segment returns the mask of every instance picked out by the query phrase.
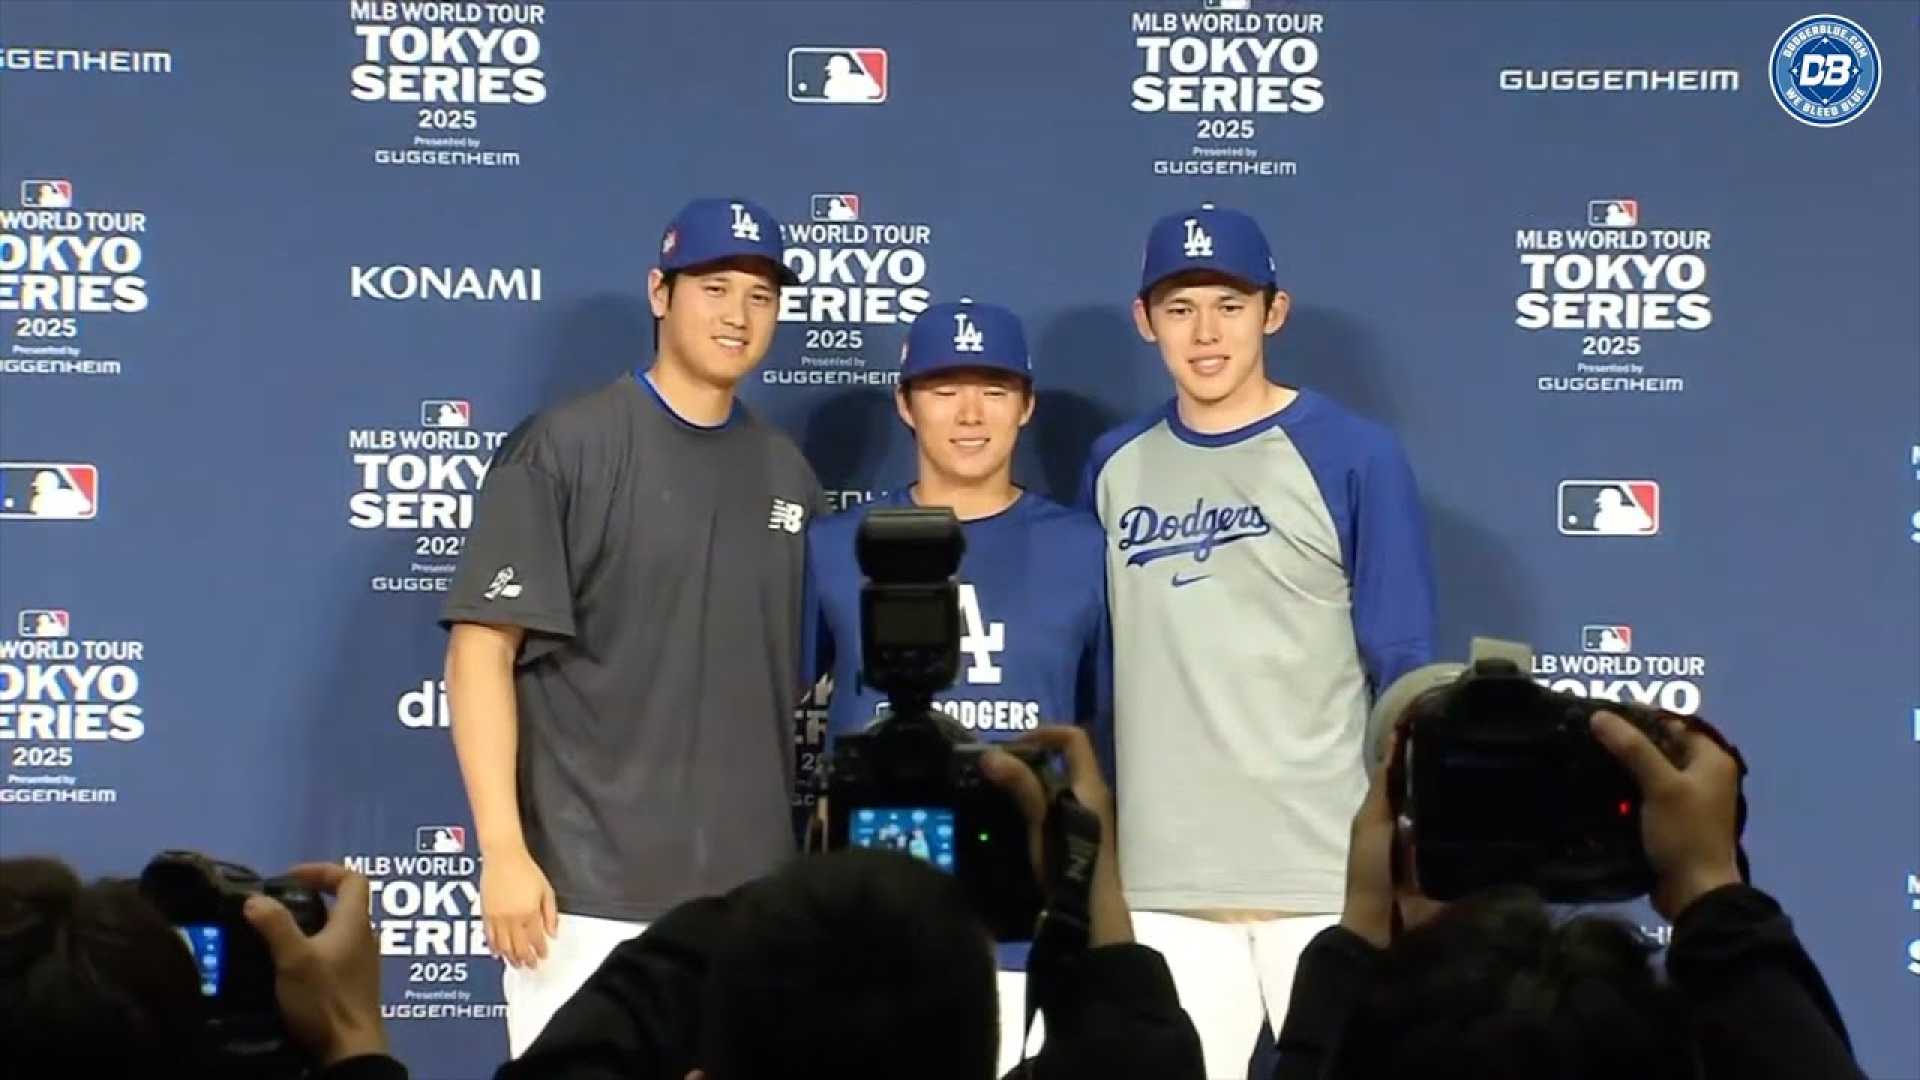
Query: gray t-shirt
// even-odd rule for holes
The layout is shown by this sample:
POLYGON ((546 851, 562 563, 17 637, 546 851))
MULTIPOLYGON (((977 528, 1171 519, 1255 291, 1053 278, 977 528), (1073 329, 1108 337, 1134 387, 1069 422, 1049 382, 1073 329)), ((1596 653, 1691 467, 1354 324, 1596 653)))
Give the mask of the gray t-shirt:
POLYGON ((519 727, 517 786, 525 840, 566 913, 647 921, 689 898, 722 892, 767 872, 792 852, 793 710, 799 689, 806 525, 824 503, 817 479, 793 443, 738 404, 726 425, 698 428, 676 417, 647 381, 629 377, 534 416, 496 454, 479 496, 475 519, 441 621, 516 625, 527 631, 515 672, 519 727))

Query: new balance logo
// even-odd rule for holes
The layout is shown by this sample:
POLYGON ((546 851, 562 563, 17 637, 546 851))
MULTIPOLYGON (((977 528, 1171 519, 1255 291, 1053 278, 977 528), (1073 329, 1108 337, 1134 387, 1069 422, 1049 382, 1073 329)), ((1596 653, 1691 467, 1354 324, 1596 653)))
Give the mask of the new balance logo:
POLYGON ((761 238, 760 226, 741 203, 730 203, 733 216, 731 231, 735 238, 758 242, 761 238))
POLYGON ((984 337, 980 330, 972 324, 967 314, 963 312, 955 313, 956 329, 953 339, 953 344, 956 351, 966 353, 978 353, 983 351, 984 337))
POLYGON ((485 599, 492 601, 499 598, 513 599, 519 597, 523 590, 522 585, 515 581, 516 573, 514 567, 508 566, 498 570, 484 594, 485 599))
POLYGON ((805 510, 802 505, 775 497, 772 501, 769 522, 769 529, 775 531, 783 531, 793 534, 801 532, 805 517, 805 510))
POLYGON ((1209 258, 1213 256, 1213 242, 1211 237, 1199 224, 1196 219, 1185 219, 1186 235, 1184 246, 1184 255, 1189 258, 1209 258))

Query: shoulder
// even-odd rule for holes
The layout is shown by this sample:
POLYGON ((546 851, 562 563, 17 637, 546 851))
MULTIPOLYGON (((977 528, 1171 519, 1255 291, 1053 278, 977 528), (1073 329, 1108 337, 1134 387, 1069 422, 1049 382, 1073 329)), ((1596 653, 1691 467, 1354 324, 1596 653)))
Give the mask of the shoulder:
POLYGON ((623 426, 632 407, 631 376, 624 377, 540 410, 527 417, 510 432, 493 457, 496 464, 518 463, 555 464, 554 459, 576 457, 582 447, 623 426))
POLYGON ((1129 444, 1164 422, 1168 406, 1164 405, 1110 429, 1094 441, 1089 462, 1089 471, 1096 474, 1116 454, 1129 444))
POLYGON ((1283 419, 1282 426, 1292 438, 1306 450, 1355 464, 1404 462, 1405 452, 1397 435, 1383 423, 1359 413, 1330 397, 1315 391, 1302 389, 1299 414, 1294 418, 1283 419))
POLYGON ((1057 545, 1068 550, 1090 549, 1103 551, 1105 544, 1105 531, 1096 516, 1088 509, 1064 505, 1046 496, 1029 492, 1026 498, 1032 500, 1032 507, 1028 512, 1032 528, 1047 533, 1050 546, 1057 545))

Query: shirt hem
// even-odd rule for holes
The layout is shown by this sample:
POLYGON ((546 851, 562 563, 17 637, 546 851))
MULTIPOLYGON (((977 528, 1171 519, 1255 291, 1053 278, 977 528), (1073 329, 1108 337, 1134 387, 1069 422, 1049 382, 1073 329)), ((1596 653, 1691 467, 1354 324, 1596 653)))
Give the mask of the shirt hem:
POLYGON ((556 907, 560 913, 626 922, 652 923, 685 901, 664 901, 656 903, 636 903, 575 897, 556 892, 556 907))

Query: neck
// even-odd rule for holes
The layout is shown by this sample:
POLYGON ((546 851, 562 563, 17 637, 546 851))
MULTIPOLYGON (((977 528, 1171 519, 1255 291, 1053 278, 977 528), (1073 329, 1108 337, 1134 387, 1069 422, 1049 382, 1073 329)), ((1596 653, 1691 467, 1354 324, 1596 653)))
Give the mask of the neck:
POLYGON ((719 385, 699 379, 664 351, 648 370, 647 375, 656 390, 675 413, 688 422, 697 425, 711 427, 724 423, 731 414, 734 402, 734 386, 719 385))
POLYGON ((961 521, 967 521, 985 518, 1004 511, 1020 497, 1020 489, 1010 481, 1011 467, 1006 467, 990 477, 978 481, 960 480, 938 473, 922 460, 918 481, 909 491, 915 505, 950 507, 961 521))
POLYGON ((1224 398, 1211 402, 1201 402, 1182 394, 1177 396, 1177 410, 1180 421, 1192 431, 1203 434, 1219 434, 1232 431, 1274 414, 1293 402, 1299 395, 1295 389, 1274 384, 1262 373, 1258 373, 1224 398))

